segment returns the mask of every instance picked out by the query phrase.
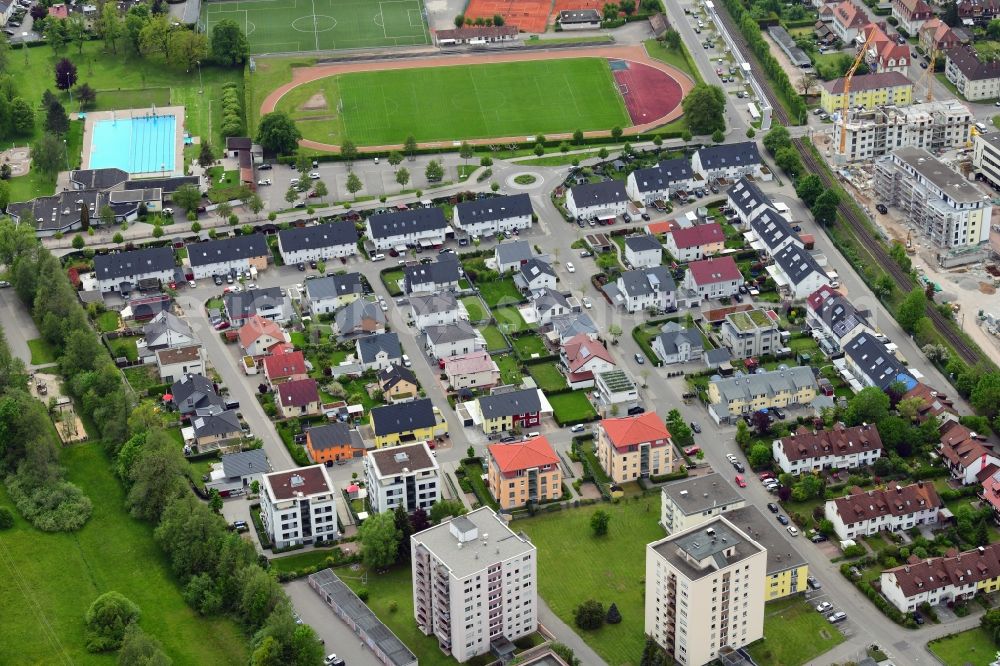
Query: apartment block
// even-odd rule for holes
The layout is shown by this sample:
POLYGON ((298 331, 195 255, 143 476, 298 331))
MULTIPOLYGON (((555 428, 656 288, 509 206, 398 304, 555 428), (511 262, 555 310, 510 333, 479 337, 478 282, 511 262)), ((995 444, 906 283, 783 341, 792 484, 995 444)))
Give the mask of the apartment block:
POLYGON ((851 162, 879 158, 899 147, 912 147, 932 151, 964 147, 969 140, 971 128, 976 122, 970 108, 956 100, 941 100, 907 106, 887 105, 868 110, 851 110, 846 124, 836 122, 833 127, 833 146, 840 146, 842 132, 846 133, 846 159, 851 162))
POLYGON ((600 464, 612 480, 618 483, 667 474, 674 470, 674 449, 669 431, 661 418, 654 412, 646 412, 636 416, 603 419, 597 427, 597 453, 600 464))
POLYGON ((395 510, 400 505, 409 513, 419 509, 428 510, 440 497, 440 469, 426 442, 419 443, 372 451, 364 457, 365 478, 367 482, 369 501, 373 512, 378 513, 395 510))
POLYGON ((843 540, 860 536, 871 535, 883 530, 892 532, 909 529, 922 524, 937 524, 939 512, 944 506, 932 483, 920 481, 907 486, 896 485, 890 488, 866 491, 856 487, 851 494, 825 502, 825 517, 832 522, 838 537, 843 540))
POLYGON ((739 648, 761 638, 763 634, 765 583, 767 553, 765 549, 722 515, 699 526, 647 545, 646 554, 645 630, 678 664, 698 666, 715 660, 723 647, 739 648))
POLYGON ((537 551, 524 534, 514 533, 489 507, 483 507, 413 535, 410 539, 414 617, 421 632, 436 638, 442 651, 461 662, 490 652, 493 647, 504 648, 512 641, 534 632, 538 626, 537 605, 537 551))
POLYGON ((275 547, 280 548, 338 538, 339 534, 336 507, 336 494, 334 486, 323 465, 314 465, 291 470, 263 475, 261 493, 261 515, 265 528, 275 547))
POLYGON ((898 208, 907 222, 913 225, 940 248, 951 248, 974 245, 988 240, 993 205, 990 198, 962 176, 938 160, 925 150, 914 148, 901 148, 875 161, 875 191, 879 201, 898 208))
POLYGON ((996 188, 1000 188, 1000 133, 996 132, 975 135, 973 142, 973 154, 972 163, 977 177, 985 181, 996 188))
POLYGON ((562 495, 562 479, 558 456, 544 436, 538 436, 523 441, 506 444, 500 443, 489 445, 488 482, 491 493, 503 509, 510 509, 559 499, 562 495))
MULTIPOLYGON (((847 107, 852 108, 862 107, 868 110, 881 105, 891 105, 904 106, 912 103, 913 84, 905 75, 897 71, 886 71, 872 74, 854 76, 851 80, 847 107)), ((844 101, 845 79, 840 78, 823 83, 820 105, 829 114, 841 112, 845 106, 844 101)))
POLYGON ((739 374, 710 381, 708 391, 710 415, 718 422, 731 420, 743 413, 776 407, 781 408, 798 405, 809 405, 817 394, 817 382, 811 368, 807 366, 797 366, 790 368, 775 370, 747 375, 739 374))
POLYGON ((723 345, 729 349, 734 357, 743 359, 759 355, 772 354, 782 347, 779 317, 774 311, 757 308, 749 311, 727 314, 720 331, 723 345))

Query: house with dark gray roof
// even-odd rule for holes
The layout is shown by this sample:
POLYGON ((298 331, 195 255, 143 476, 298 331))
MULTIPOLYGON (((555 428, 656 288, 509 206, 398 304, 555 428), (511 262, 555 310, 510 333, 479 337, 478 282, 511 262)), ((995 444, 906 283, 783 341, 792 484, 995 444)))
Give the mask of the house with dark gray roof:
POLYGON ((855 335, 863 331, 870 330, 870 324, 866 314, 861 312, 842 294, 827 284, 823 284, 807 298, 807 321, 812 328, 823 334, 819 342, 829 353, 836 353, 855 335))
POLYGON ((251 449, 234 453, 229 453, 221 455, 221 462, 214 464, 205 485, 208 490, 217 489, 223 497, 232 495, 236 491, 248 490, 253 481, 260 481, 261 475, 271 472, 271 466, 263 449, 251 449))
POLYGON ((727 191, 727 203, 743 224, 748 224, 753 217, 766 209, 773 209, 773 203, 769 197, 765 195, 756 183, 746 177, 742 177, 727 191))
POLYGON ((130 292, 143 280, 155 280, 162 284, 176 279, 177 273, 175 257, 172 249, 168 247, 161 247, 94 255, 94 270, 99 291, 103 293, 114 291, 130 292))
POLYGON ((223 298, 225 313, 233 327, 240 327, 251 317, 255 315, 277 322, 285 322, 290 315, 291 308, 287 306, 285 297, 279 287, 249 289, 245 291, 226 293, 223 298))
POLYGON ((213 407, 203 410, 199 410, 191 416, 190 424, 193 434, 193 440, 200 451, 213 450, 232 440, 242 438, 242 425, 235 409, 221 410, 213 407))
POLYGON ((169 200, 174 193, 183 185, 191 185, 196 187, 200 187, 200 178, 197 176, 168 176, 164 177, 145 178, 133 180, 129 180, 124 183, 124 190, 131 190, 159 189, 165 201, 169 200))
MULTIPOLYGON (((213 407, 220 409, 225 409, 225 402, 216 392, 213 384, 202 375, 193 375, 183 377, 171 385, 169 393, 170 397, 169 401, 177 408, 182 417, 193 413, 197 410, 213 407)), ((165 395, 164 400, 168 400, 165 395)))
POLYGON ((443 244, 450 229, 442 209, 437 207, 411 209, 404 211, 372 215, 366 220, 367 235, 376 250, 405 249, 409 246, 431 247, 443 244))
POLYGON ((248 272, 252 266, 259 270, 266 270, 271 253, 263 234, 255 233, 248 235, 238 236, 231 238, 212 240, 187 245, 189 262, 195 279, 202 279, 217 275, 224 276, 234 272, 248 272))
POLYGON ((458 284, 461 277, 461 267, 456 255, 452 253, 438 255, 437 260, 429 263, 422 263, 405 267, 403 285, 406 294, 425 293, 435 293, 445 291, 452 291, 458 288, 458 284))
POLYGON ((511 390, 507 387, 496 389, 489 396, 481 396, 475 401, 468 405, 473 423, 481 426, 485 434, 497 434, 511 431, 517 428, 523 429, 539 425, 542 414, 551 412, 551 408, 540 389, 532 388, 511 390))
POLYGON ((534 257, 535 253, 530 242, 522 240, 506 240, 501 242, 494 247, 494 256, 496 263, 498 272, 505 274, 512 270, 518 269, 521 265, 534 257))
POLYGON ((777 211, 771 208, 764 208, 750 219, 749 226, 754 238, 750 243, 751 247, 761 253, 766 257, 772 257, 789 245, 794 245, 799 248, 803 247, 802 241, 793 229, 791 224, 777 211))
POLYGON ((356 353, 365 370, 383 370, 395 364, 401 364, 402 351, 398 336, 395 332, 385 332, 369 336, 360 337, 356 341, 356 353))
POLYGON ((768 266, 767 270, 778 286, 780 290, 788 294, 793 301, 803 300, 821 286, 829 283, 829 279, 825 271, 808 251, 793 244, 789 244, 773 256, 774 263, 768 266))
POLYGON ((317 225, 290 228, 278 232, 278 245, 282 260, 286 265, 314 261, 322 261, 356 255, 358 251, 358 232, 353 222, 341 220, 317 225))
POLYGON ((313 316, 332 313, 341 307, 363 296, 364 290, 360 273, 354 272, 343 274, 337 274, 313 280, 308 280, 305 284, 305 305, 313 316))
POLYGON ((533 303, 537 324, 542 325, 550 323, 554 317, 569 314, 572 310, 568 300, 564 295, 557 291, 547 288, 543 288, 536 292, 533 299, 533 303))
POLYGON ((152 201, 132 201, 121 191, 86 190, 66 190, 50 196, 43 196, 24 202, 11 202, 7 208, 7 214, 17 223, 31 224, 34 228, 36 237, 44 238, 82 228, 84 216, 90 225, 97 227, 100 223, 100 211, 109 206, 114 216, 114 223, 131 222, 137 219, 140 203, 148 203, 151 211, 159 208, 159 191, 151 192, 152 201))
POLYGON ((667 267, 662 266, 624 271, 616 282, 605 285, 604 291, 615 305, 623 307, 629 312, 638 312, 650 309, 661 311, 677 308, 676 285, 667 267))
POLYGON ((905 385, 907 391, 916 386, 917 382, 906 368, 886 345, 869 332, 863 332, 852 338, 843 348, 847 369, 860 384, 860 387, 874 386, 884 391, 893 383, 899 381, 905 385))
POLYGON ((694 153, 692 160, 692 170, 706 182, 719 179, 735 180, 741 177, 751 175, 757 178, 770 179, 771 173, 763 171, 763 161, 756 143, 752 140, 738 143, 704 146, 694 153))
POLYGON ((659 266, 662 262, 662 246, 656 236, 649 234, 640 234, 625 237, 625 259, 628 265, 635 269, 659 266))
POLYGON ((589 315, 584 312, 572 312, 565 315, 553 317, 547 326, 542 328, 547 338, 555 344, 561 345, 566 341, 582 333, 595 341, 599 336, 598 328, 589 315))
POLYGON ((384 331, 386 320, 385 315, 377 304, 363 299, 357 299, 336 311, 334 315, 334 329, 340 338, 347 338, 359 335, 366 335, 384 331))
POLYGON ((169 311, 164 311, 157 315, 149 322, 143 326, 143 334, 142 347, 151 351, 170 348, 186 346, 196 342, 194 334, 189 324, 169 311))
POLYGON ((600 219, 613 218, 626 212, 627 205, 629 201, 624 182, 616 180, 609 180, 596 183, 587 183, 575 186, 569 190, 566 196, 566 207, 569 213, 576 218, 587 218, 596 217, 600 219))
POLYGON ((528 229, 532 226, 533 212, 529 194, 523 194, 494 197, 485 197, 459 203, 454 207, 454 224, 472 236, 488 237, 501 232, 506 233, 528 229))
POLYGON ((422 331, 431 326, 440 326, 454 323, 468 318, 468 314, 453 293, 449 292, 413 296, 409 299, 409 303, 414 326, 422 331))
POLYGON ((425 339, 425 347, 429 355, 436 359, 442 359, 486 349, 485 340, 480 332, 468 322, 463 319, 456 322, 444 325, 434 325, 428 326, 424 329, 425 339))
POLYGON ((667 201, 674 192, 690 189, 693 184, 693 173, 691 169, 690 161, 686 158, 676 158, 662 161, 655 166, 636 170, 629 174, 626 180, 626 191, 631 199, 648 205, 658 200, 667 201))
POLYGON ((664 365, 700 360, 704 350, 704 344, 700 332, 695 328, 685 328, 674 322, 667 322, 661 329, 661 333, 652 340, 651 345, 653 350, 664 365))
POLYGON ((528 260, 521 265, 514 276, 515 285, 525 292, 534 293, 544 288, 552 289, 556 287, 557 279, 556 274, 548 262, 536 257, 528 260))
POLYGON ((116 168, 101 168, 97 169, 83 169, 70 171, 69 181, 75 190, 108 190, 120 186, 129 179, 129 174, 123 170, 116 168))

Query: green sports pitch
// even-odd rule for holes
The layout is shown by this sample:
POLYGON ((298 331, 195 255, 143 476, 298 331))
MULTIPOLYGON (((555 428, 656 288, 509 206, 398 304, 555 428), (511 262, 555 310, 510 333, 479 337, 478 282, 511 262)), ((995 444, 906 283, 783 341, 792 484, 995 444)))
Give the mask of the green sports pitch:
POLYGON ((253 54, 315 51, 396 46, 427 45, 431 43, 421 0, 222 0, 204 3, 202 21, 209 34, 216 23, 224 19, 231 19, 243 27, 253 54))
POLYGON ((608 63, 604 58, 574 58, 347 73, 316 80, 290 90, 278 103, 278 109, 292 115, 305 139, 336 145, 346 138, 358 145, 402 144, 410 134, 419 142, 482 138, 525 137, 548 133, 610 129, 631 124, 624 103, 619 94, 608 63))

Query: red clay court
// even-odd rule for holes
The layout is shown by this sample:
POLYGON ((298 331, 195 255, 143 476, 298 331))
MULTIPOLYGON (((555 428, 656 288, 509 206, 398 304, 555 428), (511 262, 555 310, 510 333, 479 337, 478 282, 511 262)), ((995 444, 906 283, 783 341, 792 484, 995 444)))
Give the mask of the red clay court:
POLYGON ((469 19, 490 18, 498 14, 504 17, 506 24, 517 26, 521 32, 538 33, 545 32, 549 24, 554 23, 560 11, 571 10, 594 9, 601 13, 608 0, 553 0, 522 0, 469 0, 465 15, 469 19))
POLYGON ((679 81, 650 66, 632 61, 609 59, 609 63, 620 93, 624 101, 633 125, 642 125, 667 115, 679 106, 683 97, 683 91, 679 81))

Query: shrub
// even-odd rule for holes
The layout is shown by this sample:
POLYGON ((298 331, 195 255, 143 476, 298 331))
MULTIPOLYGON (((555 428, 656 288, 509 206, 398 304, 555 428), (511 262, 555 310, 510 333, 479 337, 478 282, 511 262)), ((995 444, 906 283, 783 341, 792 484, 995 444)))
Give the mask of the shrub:
POLYGON ((0 507, 0 529, 8 529, 14 526, 14 518, 12 512, 8 508, 4 507, 0 507))
POLYGON ((577 626, 583 629, 593 630, 601 627, 605 621, 605 610, 602 603, 593 599, 584 602, 574 610, 574 620, 577 626))
POLYGON ((859 557, 864 555, 866 551, 864 547, 858 544, 854 544, 856 545, 849 546, 843 549, 843 553, 844 557, 848 558, 852 558, 859 557))
POLYGON ((606 616, 606 620, 607 624, 618 624, 622 621, 622 617, 615 603, 612 603, 608 611, 606 616))
POLYGON ((369 596, 369 592, 367 588, 360 588, 356 594, 362 601, 367 602, 369 596))
POLYGON ((86 645, 89 652, 102 652, 116 650, 121 646, 127 627, 139 619, 139 607, 119 592, 112 591, 100 595, 90 606, 85 615, 87 631, 86 645))

